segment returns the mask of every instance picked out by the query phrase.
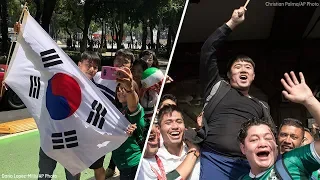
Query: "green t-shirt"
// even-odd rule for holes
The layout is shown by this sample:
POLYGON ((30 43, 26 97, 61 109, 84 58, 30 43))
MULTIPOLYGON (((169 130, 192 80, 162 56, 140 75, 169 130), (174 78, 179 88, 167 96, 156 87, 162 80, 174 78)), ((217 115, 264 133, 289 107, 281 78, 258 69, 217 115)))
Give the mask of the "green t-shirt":
MULTIPOLYGON (((309 180, 313 172, 318 170, 320 167, 320 159, 317 154, 314 148, 314 143, 311 143, 311 144, 300 147, 293 150, 284 154, 283 155, 282 159, 283 157, 284 164, 286 167, 293 180, 309 180)), ((258 180, 278 180, 280 179, 276 173, 275 171, 275 167, 273 165, 272 167, 265 171, 266 172, 261 173, 255 177, 251 174, 243 177, 242 180, 249 180, 253 179, 258 180)))
POLYGON ((138 165, 142 154, 140 147, 137 142, 143 140, 143 132, 145 124, 144 117, 144 110, 140 104, 138 104, 137 110, 134 112, 130 114, 127 108, 125 110, 125 114, 129 122, 132 124, 136 123, 137 127, 132 136, 127 138, 127 140, 117 149, 112 152, 112 157, 115 163, 119 170, 126 168, 130 168, 138 165))
POLYGON ((316 170, 318 171, 314 171, 312 174, 313 178, 312 180, 320 180, 320 173, 319 172, 320 170, 316 170))

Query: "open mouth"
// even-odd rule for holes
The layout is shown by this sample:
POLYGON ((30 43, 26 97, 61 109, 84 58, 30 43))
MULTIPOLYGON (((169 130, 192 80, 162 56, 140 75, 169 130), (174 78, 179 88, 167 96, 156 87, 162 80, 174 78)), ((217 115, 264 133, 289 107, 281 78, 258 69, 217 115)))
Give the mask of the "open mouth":
POLYGON ((265 158, 269 156, 270 152, 268 151, 261 151, 256 154, 259 158, 265 158))
POLYGON ((180 138, 180 132, 176 131, 169 133, 172 138, 176 139, 180 138))
POLYGON ((154 132, 152 135, 151 133, 148 139, 148 144, 151 145, 157 145, 158 144, 156 135, 154 132))
POLYGON ((150 142, 154 141, 156 136, 154 135, 156 134, 150 134, 148 141, 152 141, 150 142))
POLYGON ((289 151, 293 149, 292 147, 284 145, 285 146, 281 146, 282 149, 286 151, 289 151))
POLYGON ((247 80, 248 77, 245 75, 240 75, 240 79, 243 80, 247 80))

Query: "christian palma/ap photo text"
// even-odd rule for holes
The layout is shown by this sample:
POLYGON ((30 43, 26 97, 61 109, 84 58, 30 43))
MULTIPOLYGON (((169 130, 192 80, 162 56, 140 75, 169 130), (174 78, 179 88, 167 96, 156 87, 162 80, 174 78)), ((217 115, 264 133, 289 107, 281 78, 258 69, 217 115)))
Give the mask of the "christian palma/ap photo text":
POLYGON ((265 2, 265 5, 268 7, 318 7, 320 4, 317 2, 302 2, 304 1, 296 2, 287 1, 285 2, 265 2))

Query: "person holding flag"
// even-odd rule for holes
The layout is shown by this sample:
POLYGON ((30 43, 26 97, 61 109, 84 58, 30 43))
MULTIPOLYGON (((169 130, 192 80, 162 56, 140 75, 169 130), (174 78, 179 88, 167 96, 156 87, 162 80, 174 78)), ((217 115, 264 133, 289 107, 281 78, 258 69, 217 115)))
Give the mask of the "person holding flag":
POLYGON ((116 149, 122 145, 133 131, 135 125, 131 125, 128 121, 100 91, 90 80, 96 72, 95 63, 84 61, 79 64, 79 69, 74 63, 56 44, 30 15, 26 8, 23 9, 23 21, 21 27, 8 69, 5 75, 5 83, 20 97, 35 120, 39 129, 41 144, 41 148, 46 155, 63 165, 73 176, 87 168, 107 153, 116 149), (80 66, 85 67, 86 71, 79 71, 80 66))
POLYGON ((250 87, 255 78, 255 63, 250 57, 243 55, 239 55, 229 60, 227 74, 228 80, 224 80, 220 75, 218 64, 217 51, 227 39, 233 30, 244 22, 246 9, 244 6, 234 10, 229 20, 213 32, 211 36, 206 40, 201 49, 200 64, 200 80, 203 91, 204 103, 201 128, 195 132, 189 128, 185 137, 195 143, 200 144, 201 150, 201 154, 200 158, 201 164, 201 179, 212 179, 212 174, 217 179, 231 179, 235 180, 243 174, 249 172, 250 168, 245 156, 241 153, 240 148, 233 144, 237 144, 236 137, 241 124, 249 119, 256 117, 262 118, 263 117, 268 119, 268 121, 272 121, 267 104, 253 97, 249 93, 250 87))

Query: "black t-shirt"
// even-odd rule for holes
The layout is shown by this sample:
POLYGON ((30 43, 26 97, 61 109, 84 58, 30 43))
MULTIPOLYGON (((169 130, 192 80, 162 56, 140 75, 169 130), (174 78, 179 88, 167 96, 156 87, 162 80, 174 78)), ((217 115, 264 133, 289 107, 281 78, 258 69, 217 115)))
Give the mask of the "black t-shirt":
MULTIPOLYGON (((258 101, 245 96, 234 88, 231 89, 218 104, 210 117, 206 119, 209 127, 207 136, 203 142, 202 147, 203 148, 216 151, 221 154, 228 156, 239 157, 244 157, 240 150, 239 144, 237 140, 238 131, 239 131, 242 123, 254 117, 259 117, 260 119, 263 115, 263 110, 258 101)), ((217 82, 221 80, 217 63, 218 62, 217 55, 217 49, 220 48, 232 31, 225 23, 215 31, 206 41, 201 48, 200 67, 200 79, 202 86, 205 100, 208 96, 212 88, 217 82)))
POLYGON ((207 120, 208 125, 209 129, 207 136, 203 143, 202 147, 208 149, 212 149, 218 152, 227 156, 237 156, 244 157, 240 150, 239 145, 237 138, 238 131, 240 130, 241 124, 254 117, 263 118, 263 110, 261 106, 258 102, 250 98, 245 96, 242 93, 232 88, 231 89, 220 102, 216 107, 215 111, 212 114, 207 120))

